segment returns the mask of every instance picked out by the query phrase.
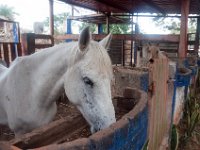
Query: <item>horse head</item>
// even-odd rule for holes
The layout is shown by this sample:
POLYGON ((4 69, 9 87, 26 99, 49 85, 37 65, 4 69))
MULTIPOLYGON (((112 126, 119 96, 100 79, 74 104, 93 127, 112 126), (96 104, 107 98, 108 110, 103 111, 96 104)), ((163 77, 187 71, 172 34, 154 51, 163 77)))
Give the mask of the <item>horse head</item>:
POLYGON ((158 58, 159 56, 160 48, 159 50, 159 45, 154 45, 148 44, 144 46, 143 49, 143 57, 147 59, 148 61, 153 62, 155 58, 158 58))
POLYGON ((96 42, 91 40, 91 36, 89 32, 89 28, 87 26, 81 33, 78 41, 74 49, 74 55, 70 62, 69 68, 65 74, 64 85, 65 90, 66 94, 71 102, 78 108, 84 117, 90 125, 92 134, 93 133, 107 127, 116 121, 114 108, 111 97, 111 90, 112 70, 112 66, 111 61, 108 54, 106 50, 111 40, 111 35, 109 35, 100 42, 96 42))

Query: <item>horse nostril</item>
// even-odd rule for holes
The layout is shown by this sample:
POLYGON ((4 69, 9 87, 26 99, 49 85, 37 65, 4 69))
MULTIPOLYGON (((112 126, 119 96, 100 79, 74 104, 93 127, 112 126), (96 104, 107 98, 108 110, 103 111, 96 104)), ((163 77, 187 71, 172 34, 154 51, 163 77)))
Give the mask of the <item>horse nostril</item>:
POLYGON ((154 59, 151 58, 149 61, 150 63, 154 63, 154 59))

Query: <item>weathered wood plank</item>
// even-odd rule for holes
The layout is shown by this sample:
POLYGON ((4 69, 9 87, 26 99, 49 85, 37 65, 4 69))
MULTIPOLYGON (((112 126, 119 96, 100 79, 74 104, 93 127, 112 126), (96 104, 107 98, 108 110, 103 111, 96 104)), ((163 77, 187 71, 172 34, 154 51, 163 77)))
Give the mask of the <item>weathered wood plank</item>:
POLYGON ((4 43, 3 42, 3 46, 4 58, 5 60, 8 65, 10 64, 9 55, 9 49, 8 45, 10 44, 4 43))
POLYGON ((29 133, 25 134, 20 137, 10 141, 10 144, 21 148, 24 149, 40 147, 46 145, 58 142, 60 141, 58 140, 63 138, 63 137, 72 133, 79 128, 87 124, 85 120, 81 115, 77 114, 72 118, 73 117, 69 117, 65 119, 61 119, 53 122, 48 125, 44 126, 29 133))
MULTIPOLYGON (((171 120, 169 116, 171 116, 168 112, 170 100, 168 97, 168 84, 169 76, 168 78, 169 70, 168 59, 166 58, 161 58, 159 59, 155 59, 153 64, 151 65, 150 70, 150 88, 151 94, 149 102, 149 109, 150 107, 149 116, 149 142, 148 149, 151 150, 155 150, 160 148, 162 142, 165 137, 165 136, 169 134, 169 127, 171 120)), ((172 102, 172 97, 171 100, 172 102)))
MULTIPOLYGON (((179 42, 179 36, 177 35, 164 35, 148 34, 132 34, 134 35, 126 34, 114 34, 113 37, 113 39, 130 40, 135 40, 152 41, 158 41, 173 42, 177 42, 175 43, 179 42)), ((63 40, 68 39, 77 40, 79 36, 78 34, 68 34, 64 35, 58 35, 53 37, 58 40, 63 40)), ((92 37, 94 40, 99 40, 103 39, 106 35, 104 34, 99 35, 95 34, 93 34, 92 37)))

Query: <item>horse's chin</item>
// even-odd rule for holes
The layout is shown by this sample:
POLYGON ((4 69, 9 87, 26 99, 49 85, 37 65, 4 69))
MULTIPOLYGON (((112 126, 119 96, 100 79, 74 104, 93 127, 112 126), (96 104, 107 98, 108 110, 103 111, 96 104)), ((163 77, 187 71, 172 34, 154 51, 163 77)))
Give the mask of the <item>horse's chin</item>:
POLYGON ((90 129, 91 133, 93 134, 108 127, 113 123, 117 122, 116 121, 116 119, 113 119, 112 122, 109 123, 109 125, 99 127, 95 126, 91 126, 90 129))
POLYGON ((92 125, 90 129, 90 130, 93 135, 95 133, 98 132, 92 125))
POLYGON ((91 133, 93 134, 105 128, 101 128, 92 126, 90 128, 91 133))

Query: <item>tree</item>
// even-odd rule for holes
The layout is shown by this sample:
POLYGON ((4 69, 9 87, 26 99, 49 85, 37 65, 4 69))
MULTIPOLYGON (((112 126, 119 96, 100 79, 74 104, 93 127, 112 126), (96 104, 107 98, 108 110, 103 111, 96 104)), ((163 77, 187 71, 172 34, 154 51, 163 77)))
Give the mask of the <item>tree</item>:
MULTIPOLYGON (((108 27, 110 27, 110 32, 114 34, 125 34, 130 33, 130 28, 128 24, 112 24, 108 27)), ((82 23, 80 27, 79 28, 80 32, 84 27, 89 26, 90 26, 90 29, 93 34, 96 30, 97 25, 89 23, 82 23)), ((107 25, 103 24, 103 33, 106 33, 106 26, 107 25)))
MULTIPOLYGON (((108 27, 110 27, 110 32, 114 34, 126 34, 130 33, 130 28, 128 24, 112 24, 108 27)), ((106 25, 104 25, 103 30, 105 33, 106 31, 106 25)))
POLYGON ((91 33, 95 33, 96 29, 97 26, 94 24, 90 23, 82 22, 80 26, 79 27, 79 31, 81 31, 87 26, 91 27, 90 28, 91 33))
MULTIPOLYGON (((180 32, 180 19, 178 18, 174 18, 160 17, 156 17, 154 18, 153 19, 153 20, 157 26, 158 26, 164 29, 165 30, 167 30, 171 32, 169 33, 175 34, 179 34, 180 32)), ((196 18, 189 18, 188 21, 188 33, 195 33, 196 31, 196 26, 197 22, 196 18)))
POLYGON ((15 12, 13 7, 10 7, 6 5, 0 5, 0 16, 2 16, 9 19, 10 20, 14 21, 15 20, 15 16, 19 14, 15 12))
MULTIPOLYGON (((65 32, 65 27, 64 29, 66 21, 68 16, 69 16, 69 13, 62 13, 60 14, 54 15, 54 31, 55 35, 62 34, 66 33, 65 32)), ((49 17, 47 17, 44 21, 44 26, 49 27, 49 17)))

